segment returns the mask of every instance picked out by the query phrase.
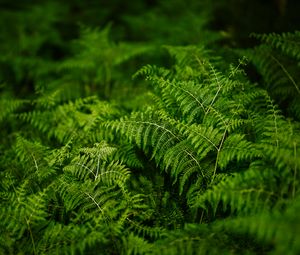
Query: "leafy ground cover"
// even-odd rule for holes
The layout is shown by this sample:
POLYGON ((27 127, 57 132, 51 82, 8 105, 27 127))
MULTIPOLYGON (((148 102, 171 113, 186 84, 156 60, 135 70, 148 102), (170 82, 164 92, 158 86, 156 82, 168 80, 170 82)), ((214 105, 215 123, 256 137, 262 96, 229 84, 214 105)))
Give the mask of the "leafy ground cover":
POLYGON ((1 144, 0 148, 0 254, 287 254, 300 254, 300 197, 299 193, 300 143, 300 37, 296 10, 299 5, 296 1, 219 1, 213 4, 208 1, 191 1, 188 5, 182 1, 134 1, 129 5, 119 1, 84 2, 80 1, 44 1, 15 3, 3 1, 0 18, 0 109, 1 144))

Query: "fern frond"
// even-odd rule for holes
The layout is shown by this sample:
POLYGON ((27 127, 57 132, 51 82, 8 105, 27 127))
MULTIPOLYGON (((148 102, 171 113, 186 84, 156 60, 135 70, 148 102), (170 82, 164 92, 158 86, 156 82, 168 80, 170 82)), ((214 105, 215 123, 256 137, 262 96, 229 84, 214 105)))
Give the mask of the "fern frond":
POLYGON ((229 208, 232 212, 236 211, 240 214, 249 212, 253 213, 257 211, 263 210, 272 205, 271 200, 277 196, 274 189, 273 191, 269 183, 276 183, 276 178, 271 169, 263 169, 254 165, 242 173, 238 173, 226 178, 203 193, 198 196, 198 198, 193 201, 192 207, 200 207, 207 209, 209 204, 213 214, 215 215, 218 209, 225 211, 229 208), (261 171, 265 171, 262 174, 261 171))
POLYGON ((262 44, 253 49, 250 49, 245 51, 241 51, 243 55, 246 55, 255 66, 262 77, 265 83, 264 85, 269 92, 271 96, 275 98, 280 105, 282 109, 287 110, 287 114, 292 114, 293 117, 299 118, 298 103, 300 95, 299 78, 298 71, 299 67, 298 63, 300 58, 299 31, 295 31, 294 33, 287 33, 277 34, 273 33, 271 34, 253 35, 257 38, 262 41, 262 44))
POLYGON ((300 37, 300 31, 296 31, 294 32, 290 32, 279 34, 274 33, 268 34, 252 34, 252 36, 256 38, 261 40, 261 41, 273 46, 274 48, 278 49, 285 54, 299 60, 300 58, 300 47, 299 43, 300 37))
POLYGON ((240 235, 245 234, 256 237, 259 241, 265 244, 273 247, 272 254, 297 254, 300 252, 299 237, 299 221, 300 223, 299 215, 297 212, 299 209, 299 197, 287 204, 287 208, 281 212, 277 210, 274 210, 270 212, 264 212, 255 216, 241 217, 234 219, 229 220, 220 224, 226 229, 240 235))
POLYGON ((220 231, 220 229, 214 228, 208 225, 202 224, 185 224, 184 228, 179 231, 170 231, 166 233, 166 238, 159 240, 154 243, 153 252, 147 254, 169 254, 173 255, 186 254, 198 254, 196 255, 212 254, 216 255, 221 253, 226 255, 239 254, 243 253, 245 250, 250 254, 256 254, 253 252, 251 252, 253 243, 247 244, 245 241, 243 248, 237 246, 235 242, 230 239, 233 237, 224 231, 220 231))
POLYGON ((127 220, 130 225, 131 228, 138 234, 144 237, 148 237, 147 236, 151 238, 157 239, 163 236, 164 236, 164 229, 160 227, 150 227, 139 223, 132 220, 128 218, 127 220))
POLYGON ((107 123, 107 126, 127 136, 130 141, 134 141, 139 147, 145 149, 149 146, 154 147, 152 155, 158 159, 158 160, 162 159, 162 149, 165 149, 175 144, 180 139, 167 121, 163 119, 158 115, 150 111, 143 113, 134 113, 129 117, 123 118, 118 121, 107 123))
POLYGON ((56 168, 50 164, 49 158, 50 154, 49 149, 38 142, 33 142, 29 141, 21 136, 17 136, 15 148, 16 153, 19 159, 23 162, 23 166, 25 169, 23 178, 26 178, 30 176, 41 184, 44 180, 45 181, 56 173, 56 168))
POLYGON ((122 249, 122 254, 126 254, 139 255, 150 253, 153 249, 153 245, 143 238, 133 234, 134 233, 131 233, 127 236, 122 237, 123 242, 122 249))
POLYGON ((0 102, 0 107, 1 111, 0 116, 0 122, 1 122, 7 118, 10 115, 22 106, 27 103, 29 103, 29 101, 28 100, 14 99, 1 99, 0 102))
POLYGON ((231 134, 233 135, 229 135, 227 139, 225 140, 219 155, 218 160, 219 167, 224 169, 233 159, 237 160, 237 162, 255 160, 255 158, 260 157, 262 156, 259 151, 255 148, 254 144, 246 140, 245 141, 245 136, 240 134, 231 134))
POLYGON ((108 162, 105 158, 107 155, 99 154, 104 152, 110 154, 113 152, 112 147, 105 147, 102 145, 100 149, 96 147, 97 148, 85 148, 81 151, 85 152, 85 155, 74 158, 70 164, 64 168, 64 171, 69 172, 80 180, 92 179, 96 181, 99 181, 106 185, 112 185, 115 183, 122 186, 124 185, 129 176, 129 171, 122 165, 118 162, 113 162, 115 161, 108 162))
MULTIPOLYGON (((37 252, 44 254, 82 254, 87 251, 92 247, 95 247, 100 244, 104 246, 109 242, 103 233, 105 229, 101 229, 96 230, 87 225, 65 225, 56 223, 49 224, 42 237, 38 243, 36 248, 37 252)), ((109 251, 108 247, 106 251, 109 251)))
MULTIPOLYGON (((170 123, 166 117, 159 117, 157 114, 149 112, 147 115, 144 113, 140 115, 135 113, 129 118, 122 119, 119 121, 106 124, 111 128, 112 128, 128 137, 129 141, 134 141, 139 147, 146 151, 148 151, 151 147, 151 154, 158 164, 162 162, 164 166, 164 170, 169 170, 176 183, 181 174, 183 174, 184 178, 180 178, 181 182, 181 192, 188 178, 189 180, 193 173, 198 173, 204 181, 206 174, 201 168, 199 161, 200 157, 194 154, 193 150, 184 139, 185 133, 179 130, 174 123, 170 123)), ((202 140, 197 143, 200 147, 200 143, 204 140, 205 135, 201 135, 202 140)), ((200 151, 204 148, 204 144, 201 150, 201 148, 196 148, 200 151)), ((194 141, 200 137, 194 137, 194 141)), ((215 135, 212 132, 211 137, 215 135)))
POLYGON ((30 123, 33 126, 42 132, 47 134, 49 138, 53 137, 57 138, 61 143, 66 142, 75 137, 78 139, 92 140, 92 136, 91 131, 96 129, 98 123, 102 120, 112 118, 114 116, 118 116, 119 112, 113 105, 108 103, 99 101, 96 97, 88 97, 86 98, 81 98, 64 104, 58 105, 54 108, 49 110, 28 112, 19 114, 19 117, 23 120, 30 123), (52 129, 52 125, 56 125, 56 129, 52 129))
POLYGON ((1 236, 6 235, 7 240, 13 240, 23 246, 35 250, 36 242, 35 238, 41 227, 47 225, 47 212, 46 195, 44 192, 40 192, 33 194, 30 190, 29 182, 25 182, 15 189, 15 194, 10 200, 2 204, 0 212, 1 225, 1 229, 3 229, 3 235, 1 232, 1 236), (31 236, 26 240, 21 241, 25 234, 31 236))

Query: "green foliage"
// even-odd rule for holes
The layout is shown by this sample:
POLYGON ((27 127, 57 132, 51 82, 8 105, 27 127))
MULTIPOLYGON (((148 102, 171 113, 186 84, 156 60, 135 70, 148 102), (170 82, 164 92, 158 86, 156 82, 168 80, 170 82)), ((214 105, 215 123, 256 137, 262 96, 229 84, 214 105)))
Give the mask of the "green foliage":
POLYGON ((270 94, 289 115, 299 120, 300 116, 299 109, 300 94, 299 81, 300 81, 299 72, 300 49, 299 44, 300 34, 298 30, 293 33, 271 34, 253 35, 263 43, 255 48, 241 52, 246 55, 253 63, 262 77, 264 86, 269 92, 270 94))
POLYGON ((72 87, 68 89, 72 90, 74 83, 79 85, 83 89, 81 94, 94 94, 97 92, 102 92, 101 96, 105 98, 111 97, 112 89, 112 85, 116 89, 120 89, 117 79, 124 79, 124 70, 120 71, 115 69, 116 67, 136 56, 149 50, 151 48, 144 45, 123 43, 116 44, 109 40, 109 35, 110 29, 109 26, 99 32, 99 29, 82 28, 81 31, 80 39, 74 42, 74 52, 75 56, 66 60, 58 65, 58 71, 63 74, 62 82, 72 87))
MULTIPOLYGON (((73 34, 67 28, 73 27, 66 20, 70 10, 85 5, 76 1, 72 3, 34 4, 25 3, 13 11, 2 10, 1 21, 10 21, 15 14, 15 23, 7 25, 12 29, 1 28, 3 39, 0 45, 3 54, 0 59, 0 126, 2 131, 0 146, 0 254, 278 254, 300 254, 299 228, 300 140, 298 77, 299 73, 299 32, 276 33, 253 36, 261 41, 261 45, 244 50, 228 49, 230 36, 220 41, 225 33, 209 30, 211 7, 205 0, 202 4, 194 2, 189 6, 177 0, 173 0, 171 5, 162 3, 135 3, 130 7, 126 7, 116 23, 99 25, 91 18, 92 26, 80 25, 73 34), (248 59, 260 75, 257 80, 252 74, 248 59), (139 8, 148 8, 144 15, 134 15, 139 8), (175 26, 174 12, 180 22, 175 26), (235 53, 241 54, 240 60, 236 58, 235 53)), ((102 11, 103 19, 118 6, 113 0, 108 12, 102 11)), ((83 10, 75 17, 82 17, 94 11, 83 10)))

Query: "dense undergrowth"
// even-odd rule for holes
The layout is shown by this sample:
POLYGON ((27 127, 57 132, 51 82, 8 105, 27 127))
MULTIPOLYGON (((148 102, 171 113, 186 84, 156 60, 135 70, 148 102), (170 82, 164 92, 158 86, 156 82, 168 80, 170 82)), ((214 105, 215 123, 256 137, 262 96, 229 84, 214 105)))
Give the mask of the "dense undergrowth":
MULTIPOLYGON (((217 29, 219 22, 211 16, 223 8, 228 14, 239 10, 239 4, 226 6, 225 0, 214 6, 205 1, 200 4, 192 1, 190 7, 178 0, 162 4, 150 1, 126 6, 118 1, 108 3, 85 5, 81 2, 63 3, 46 1, 41 5, 33 1, 19 5, 8 2, 1 11, 0 102, 0 125, 1 131, 0 158, 0 254, 279 254, 300 254, 300 196, 299 192, 300 144, 300 90, 299 86, 300 34, 297 30, 283 32, 288 22, 284 17, 284 12, 290 10, 282 5, 277 6, 282 19, 281 27, 271 27, 276 33, 259 33, 262 26, 253 24, 253 33, 247 43, 243 34, 238 34, 241 24, 233 26, 236 16, 232 16, 222 31, 217 29), (118 11, 122 14, 113 19, 113 14, 118 11)), ((257 8, 259 1, 254 1, 253 8, 257 8)))

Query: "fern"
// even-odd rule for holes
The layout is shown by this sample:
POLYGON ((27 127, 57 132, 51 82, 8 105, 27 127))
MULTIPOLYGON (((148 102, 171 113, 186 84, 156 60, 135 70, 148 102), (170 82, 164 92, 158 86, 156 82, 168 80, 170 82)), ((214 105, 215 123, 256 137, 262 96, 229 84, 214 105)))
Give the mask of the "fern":
POLYGON ((26 100, 8 100, 2 99, 1 102, 1 109, 3 109, 0 116, 0 120, 1 122, 9 117, 9 115, 10 115, 26 103, 28 103, 28 101, 26 100))
POLYGON ((262 43, 256 47, 244 50, 231 50, 238 40, 231 23, 223 32, 214 32, 206 27, 214 12, 201 7, 209 6, 208 2, 184 4, 176 0, 170 3, 133 3, 124 9, 112 25, 106 23, 120 7, 110 2, 90 25, 85 23, 98 8, 89 7, 90 13, 85 12, 83 3, 55 3, 31 8, 29 3, 22 3, 17 11, 1 11, 1 49, 3 53, 0 59, 0 123, 2 132, 0 150, 0 253, 7 254, 294 254, 300 253, 298 231, 300 144, 298 71, 299 65, 299 32, 276 34, 253 35, 262 43), (148 9, 143 15, 136 15, 140 5, 148 9), (253 64, 260 76, 253 75, 248 61, 253 64), (72 25, 75 19, 83 24, 76 28, 72 25), (147 23, 140 17, 147 17, 147 23), (240 59, 233 55, 238 52, 240 59))
POLYGON ((247 51, 243 51, 256 67, 258 72, 261 74, 265 83, 265 86, 270 93, 277 101, 283 109, 288 107, 288 114, 289 114, 299 120, 299 96, 300 92, 299 85, 299 76, 297 75, 299 66, 299 32, 296 31, 292 33, 274 34, 276 33, 271 34, 253 35, 257 38, 262 41, 261 45, 247 51))
POLYGON ((226 222, 219 224, 226 229, 231 230, 239 234, 248 234, 254 236, 261 242, 270 246, 274 247, 272 254, 280 254, 284 253, 289 254, 295 254, 299 253, 299 247, 298 234, 299 228, 295 228, 295 224, 299 223, 298 214, 294 212, 296 211, 299 205, 298 198, 295 200, 290 203, 292 204, 288 204, 286 209, 282 212, 275 211, 267 213, 267 212, 262 213, 255 217, 243 217, 236 219, 230 220, 226 222))
POLYGON ((62 79, 62 83, 72 85, 74 81, 82 87, 83 92, 87 95, 94 94, 95 91, 100 91, 99 86, 103 92, 102 97, 108 98, 113 94, 112 87, 113 83, 116 83, 113 78, 120 75, 116 69, 116 67, 129 60, 151 49, 151 48, 143 45, 122 43, 116 44, 109 40, 110 25, 108 26, 101 31, 98 29, 92 29, 82 26, 80 39, 74 42, 74 51, 78 53, 72 58, 66 60, 58 66, 58 72, 64 74, 64 78, 62 79))
POLYGON ((253 34, 254 37, 259 39, 264 42, 269 44, 278 49, 287 55, 291 57, 295 58, 299 60, 300 56, 299 47, 299 39, 300 35, 299 31, 296 31, 292 33, 291 32, 279 34, 274 33, 268 34, 253 34))
POLYGON ((79 99, 74 102, 58 105, 53 109, 41 111, 33 111, 19 114, 20 119, 24 120, 31 123, 35 127, 50 137, 54 137, 58 139, 58 141, 63 142, 67 141, 72 138, 77 137, 81 135, 78 131, 84 126, 84 132, 90 133, 101 120, 102 119, 110 118, 114 115, 118 115, 118 110, 111 105, 104 102, 100 102, 96 97, 87 97, 89 98, 79 99), (52 129, 53 122, 57 125, 56 129, 52 129))

